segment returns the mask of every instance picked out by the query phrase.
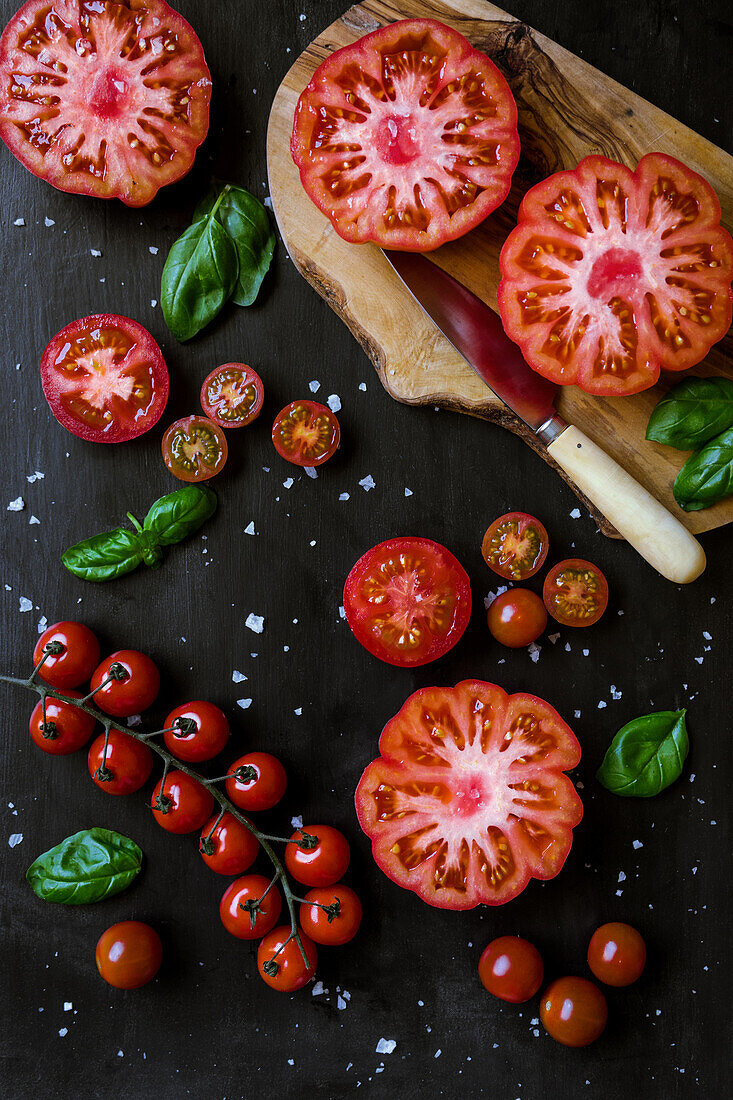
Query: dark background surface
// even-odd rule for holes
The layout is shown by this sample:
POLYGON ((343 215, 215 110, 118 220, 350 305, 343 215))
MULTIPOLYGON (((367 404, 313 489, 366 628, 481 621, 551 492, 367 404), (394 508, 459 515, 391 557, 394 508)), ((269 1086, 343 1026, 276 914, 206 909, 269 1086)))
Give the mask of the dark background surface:
MULTIPOLYGON (((459 415, 402 407, 388 398, 354 339, 297 274, 281 247, 259 304, 247 312, 231 307, 200 339, 181 347, 169 336, 157 305, 162 263, 212 172, 267 195, 264 143, 269 103, 291 60, 345 5, 345 0, 176 0, 203 40, 215 86, 210 137, 190 177, 141 211, 62 194, 33 178, 3 149, 0 158, 4 293, 2 330, 4 499, 0 503, 0 668, 26 671, 40 619, 81 618, 98 632, 106 649, 141 647, 160 663, 164 686, 157 715, 179 700, 208 697, 229 711, 236 751, 264 747, 282 756, 290 775, 290 790, 272 825, 288 831, 291 814, 340 826, 353 842, 349 879, 366 903, 363 932, 348 948, 322 950, 318 975, 328 994, 277 995, 259 981, 252 949, 226 935, 216 911, 225 882, 203 866, 192 839, 170 837, 152 823, 143 794, 120 800, 103 795, 88 780, 84 756, 54 760, 33 749, 26 728, 34 697, 2 688, 2 832, 0 1086, 6 1096, 202 1098, 348 1096, 360 1088, 373 1096, 593 1097, 725 1095, 729 1045, 730 890, 729 839, 730 530, 705 536, 708 572, 688 590, 670 587, 627 547, 601 536, 563 483, 512 435, 459 415), (551 701, 575 728, 585 751, 578 773, 586 812, 566 867, 554 882, 532 885, 508 908, 455 914, 433 910, 387 881, 374 865, 353 811, 352 792, 384 723, 416 687, 470 677, 494 678, 510 691, 527 689, 551 701), (97 587, 71 579, 57 559, 67 545, 137 513, 174 486, 159 457, 160 428, 128 445, 106 448, 82 443, 56 425, 42 396, 37 364, 48 338, 76 316, 105 311, 129 314, 151 329, 168 358, 173 390, 164 423, 195 410, 201 379, 219 362, 241 358, 261 371, 268 396, 258 424, 231 440, 231 462, 216 483, 221 508, 203 534, 171 552, 163 568, 97 587), (414 673, 383 666, 360 648, 339 616, 342 580, 361 552, 388 536, 407 533, 428 535, 450 546, 471 573, 476 607, 467 635, 446 659, 414 673), (613 598, 605 620, 582 636, 567 630, 532 663, 526 651, 500 651, 486 631, 481 599, 496 584, 480 557, 480 537, 492 517, 517 506, 544 517, 555 560, 574 551, 599 563, 609 578, 613 598), (558 1047, 536 1027, 537 1004, 503 1008, 479 987, 475 969, 481 949, 495 934, 522 933, 541 947, 548 977, 585 970, 586 941, 598 922, 626 919, 641 929, 650 947, 647 973, 630 991, 609 991, 610 1021, 603 1039, 583 1053, 558 1047), (131 891, 94 907, 67 908, 39 903, 23 880, 31 859, 75 830, 93 825, 112 827, 138 840, 147 856, 144 874, 131 891), (612 734, 638 713, 688 706, 692 751, 683 780, 652 801, 623 800, 606 793, 592 777, 612 734), (342 452, 311 481, 273 453, 268 425, 283 403, 307 393, 310 380, 341 399, 342 452), (94 944, 108 924, 132 917, 151 921, 162 932, 166 957, 159 979, 139 992, 121 993, 102 985, 94 966, 94 944), (263 635, 243 626, 249 611, 266 616, 263 635), (381 1037, 397 1040, 392 1055, 375 1053, 381 1037), (23 512, 5 511, 18 494, 26 500, 23 512), (337 988, 350 994, 346 1009, 337 1008, 337 988), (358 482, 371 473, 376 486, 366 494, 358 482)), ((722 1, 601 4, 582 0, 515 0, 511 11, 722 146, 731 145, 731 107, 725 102, 732 38, 729 6, 722 1)), ((15 11, 15 0, 1 0, 2 23, 15 11)))

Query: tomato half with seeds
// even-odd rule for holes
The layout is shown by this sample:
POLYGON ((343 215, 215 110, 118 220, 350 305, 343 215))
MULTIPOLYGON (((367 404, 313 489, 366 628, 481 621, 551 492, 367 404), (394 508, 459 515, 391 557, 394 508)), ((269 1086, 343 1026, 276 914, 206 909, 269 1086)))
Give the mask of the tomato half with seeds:
POLYGON ((264 398, 264 388, 260 376, 249 366, 239 363, 226 363, 211 372, 204 381, 201 391, 201 403, 205 415, 221 427, 227 429, 239 428, 250 424, 256 419, 261 411, 264 398))
POLYGON ((65 326, 48 344, 41 359, 41 380, 45 397, 56 420, 65 428, 80 438, 92 442, 120 443, 136 438, 151 429, 158 421, 166 406, 169 390, 168 370, 160 348, 149 332, 134 320, 120 315, 98 314, 76 320, 65 326))
POLYGON ((0 38, 0 136, 20 162, 30 171, 60 190, 103 198, 118 198, 130 206, 143 206, 153 199, 159 188, 182 178, 189 170, 208 129, 211 80, 200 41, 187 21, 162 0, 28 0, 12 18, 0 38))
POLYGON ((371 838, 374 860, 388 877, 432 906, 454 910, 468 910, 479 904, 501 905, 515 898, 533 878, 550 879, 560 872, 572 845, 572 831, 582 818, 583 806, 573 784, 564 772, 578 765, 581 755, 580 745, 569 727, 549 704, 530 694, 509 695, 496 685, 469 679, 452 688, 436 687, 417 690, 384 728, 379 742, 380 756, 368 765, 359 782, 354 800, 361 829, 371 838))
POLYGON ((635 171, 600 156, 586 157, 575 170, 556 173, 529 190, 520 207, 517 225, 501 250, 498 301, 505 332, 519 345, 529 366, 560 385, 576 384, 590 394, 621 396, 645 390, 657 381, 661 369, 680 372, 698 364, 729 329, 732 313, 733 240, 720 225, 720 202, 708 182, 678 161, 660 153, 649 153, 640 160, 635 171))
POLYGON ((548 612, 553 618, 564 626, 583 627, 595 624, 605 612, 608 602, 608 584, 602 571, 590 562, 580 559, 567 559, 556 564, 546 576, 543 588, 543 599, 548 612))
POLYGON ((322 465, 332 457, 340 444, 340 426, 335 414, 327 407, 317 402, 305 399, 294 401, 281 410, 274 422, 272 430, 272 440, 276 450, 284 458, 295 465, 312 467, 322 465))
POLYGON ((412 19, 392 23, 331 54, 318 68, 298 101, 290 149, 306 192, 344 239, 353 242, 373 241, 385 248, 426 251, 465 234, 501 204, 507 196, 519 155, 516 106, 507 82, 491 61, 456 31, 435 20, 412 19))
POLYGON ((482 554, 489 567, 501 577, 515 582, 525 580, 535 575, 543 565, 548 553, 549 543, 547 532, 543 524, 533 516, 522 512, 512 512, 496 518, 487 530, 482 541, 482 554))
POLYGON ((371 653, 386 663, 402 667, 420 666, 441 657, 459 641, 469 622, 472 602, 469 578, 462 566, 450 551, 432 540, 418 537, 400 537, 378 544, 359 559, 348 575, 344 591, 344 606, 347 621, 356 639, 371 653))
POLYGON ((228 455, 228 445, 223 431, 218 425, 206 417, 193 415, 176 421, 166 430, 162 442, 162 451, 165 464, 171 473, 180 480, 187 482, 199 482, 212 478, 224 468, 228 455))

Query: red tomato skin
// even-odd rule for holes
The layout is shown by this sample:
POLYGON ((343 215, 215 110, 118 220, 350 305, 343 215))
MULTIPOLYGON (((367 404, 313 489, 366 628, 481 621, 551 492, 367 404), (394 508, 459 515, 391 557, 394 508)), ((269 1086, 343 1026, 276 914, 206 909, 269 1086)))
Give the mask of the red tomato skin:
POLYGON ((300 399, 292 402, 281 410, 275 419, 272 429, 272 442, 279 455, 292 464, 303 467, 314 467, 322 465, 332 457, 340 445, 340 425, 334 413, 326 406, 308 399, 300 399), (323 438, 318 441, 315 453, 305 453, 305 444, 302 440, 293 438, 293 447, 287 446, 287 437, 293 423, 297 422, 301 418, 305 428, 309 428, 317 420, 323 424, 323 438))
POLYGON ((604 574, 595 564, 582 559, 566 559, 553 566, 546 576, 543 587, 543 601, 548 612, 561 625, 579 628, 591 626, 598 622, 605 612, 609 596, 608 584, 604 574), (563 612, 562 606, 558 601, 556 578, 566 570, 592 573, 597 581, 597 590, 594 597, 595 609, 585 617, 580 617, 563 612))
POLYGON ((161 965, 163 952, 159 934, 150 926, 140 921, 123 921, 112 926, 103 933, 96 946, 96 965, 102 979, 115 988, 126 990, 139 988, 151 981, 156 975, 161 965))
POLYGON ((500 937, 490 942, 482 953, 478 967, 479 977, 485 989, 494 996, 509 1003, 524 1003, 536 995, 542 983, 544 968, 540 953, 532 943, 518 936, 509 935, 500 937))
MULTIPOLYGON (((46 702, 46 726, 54 725, 56 737, 44 736, 43 704, 40 700, 32 712, 30 723, 30 733, 33 741, 41 750, 50 755, 67 755, 84 747, 89 741, 94 731, 96 723, 94 718, 73 705, 47 697, 46 702)), ((65 694, 72 698, 81 699, 81 694, 69 689, 65 694)))
POLYGON ((333 886, 313 889, 307 893, 299 911, 300 927, 318 945, 341 946, 352 940, 358 931, 362 920, 363 910, 360 900, 353 890, 341 883, 333 886), (331 906, 337 899, 341 905, 341 912, 329 923, 327 914, 320 906, 331 906))
POLYGON ((587 957, 589 966, 595 977, 607 985, 615 987, 625 987, 637 981, 645 968, 647 952, 644 940, 640 933, 632 926, 622 922, 612 922, 600 926, 594 933, 590 940, 587 957))
POLYGON ((300 930, 300 938, 310 965, 306 967, 300 951, 295 940, 291 940, 275 957, 275 961, 278 965, 278 970, 274 977, 263 972, 263 964, 274 956, 291 934, 290 926, 280 926, 268 933, 259 945, 257 959, 260 976, 267 985, 276 990, 284 992, 294 992, 304 987, 312 978, 316 968, 318 955, 316 946, 304 932, 300 930))
POLYGON ((199 848, 202 857, 207 866, 217 873, 224 875, 240 875, 247 871, 254 861, 259 851, 259 842, 252 832, 248 829, 229 812, 225 812, 220 822, 216 824, 218 815, 214 814, 203 828, 199 848), (214 844, 214 852, 210 855, 204 851, 202 845, 207 838, 214 844))
POLYGON ((555 980, 547 987, 540 1000, 540 1019, 549 1035, 564 1046, 578 1048, 588 1046, 599 1038, 606 1026, 608 1015, 606 999, 600 989, 585 978, 570 976, 555 980))
POLYGON ((515 511, 501 516, 492 522, 485 533, 482 543, 482 555, 487 564, 497 575, 514 582, 527 580, 540 570, 546 559, 549 547, 549 538, 545 527, 535 516, 519 511, 515 511), (509 532, 515 528, 519 536, 530 536, 537 539, 537 549, 531 561, 518 562, 513 558, 505 562, 501 560, 502 550, 493 546, 494 537, 498 537, 502 549, 508 540, 509 532), (502 528, 509 528, 502 539, 502 528))
POLYGON ((155 786, 150 803, 155 819, 162 828, 171 833, 178 835, 200 830, 212 813, 215 803, 213 795, 195 779, 185 773, 178 771, 172 771, 167 774, 164 789, 162 778, 155 786), (159 808, 157 804, 161 795, 173 804, 164 810, 159 808))
POLYGON ((220 708, 209 702, 198 700, 179 706, 169 713, 165 721, 166 732, 164 738, 167 749, 181 761, 193 763, 207 761, 219 754, 227 745, 230 734, 229 724, 226 716, 220 708), (178 719, 191 719, 197 726, 193 732, 170 731, 178 719))
POLYGON ((282 897, 277 885, 268 890, 271 881, 262 875, 252 874, 237 879, 231 883, 223 895, 220 904, 220 917, 224 926, 228 932, 239 939, 252 940, 261 938, 273 929, 279 919, 282 908, 282 897), (262 898, 261 909, 256 913, 254 929, 252 926, 250 913, 240 907, 249 900, 258 900, 262 898))
POLYGON ((252 767, 256 773, 256 777, 248 781, 243 781, 232 776, 226 780, 226 792, 231 801, 240 808, 250 812, 262 811, 273 808, 284 796, 287 785, 287 777, 284 767, 278 759, 270 754, 262 752, 253 752, 239 758, 228 769, 230 774, 241 767, 252 767))
POLYGON ((313 887, 329 886, 341 879, 348 867, 350 859, 350 847, 345 837, 333 827, 325 825, 303 827, 295 831, 285 849, 285 861, 288 871, 298 882, 313 887), (305 834, 318 837, 318 844, 312 849, 301 848, 300 843, 305 834))
POLYGON ((224 432, 218 424, 204 416, 193 415, 178 420, 169 426, 164 435, 161 446, 164 462, 170 473, 178 479, 187 483, 196 483, 208 480, 220 473, 226 464, 228 456, 228 445, 224 432), (181 460, 177 458, 172 449, 176 443, 176 439, 182 436, 189 440, 192 433, 203 433, 210 439, 215 441, 217 456, 213 464, 207 464, 200 461, 197 456, 193 464, 187 459, 181 460), (189 461, 189 468, 184 464, 189 461))
POLYGON ((95 669, 90 682, 90 689, 96 692, 93 697, 93 704, 107 714, 116 717, 130 717, 148 708, 156 700, 160 686, 160 678, 158 670, 152 660, 142 652, 131 650, 122 650, 111 654, 95 669), (113 664, 122 666, 127 673, 127 677, 121 680, 112 679, 98 691, 113 664))
POLYGON ((99 789, 108 794, 118 796, 134 793, 146 783, 152 771, 154 760, 152 751, 147 745, 122 731, 111 729, 109 737, 106 756, 104 756, 104 733, 97 737, 90 747, 88 758, 88 769, 92 779, 99 789), (96 777, 96 773, 103 764, 113 777, 106 781, 96 777))
POLYGON ((227 363, 216 368, 207 377, 202 385, 200 397, 202 408, 206 416, 224 430, 234 430, 251 424, 256 420, 262 409, 264 398, 264 388, 261 377, 253 368, 241 363, 227 363), (226 416, 224 410, 229 406, 224 398, 216 398, 217 388, 216 383, 226 379, 226 372, 233 376, 241 375, 241 380, 238 384, 238 388, 245 389, 251 385, 255 391, 255 399, 242 418, 230 415, 226 416))
POLYGON ((547 625, 547 612, 542 600, 531 590, 519 588, 512 588, 495 598, 489 608, 487 619, 490 632, 499 643, 510 648, 521 648, 529 645, 539 637, 547 625))
POLYGON ((48 656, 38 671, 38 676, 48 684, 57 690, 63 692, 70 688, 75 688, 88 681, 99 661, 100 653, 99 643, 93 632, 84 624, 68 621, 63 621, 48 627, 38 639, 33 654, 34 665, 38 664, 44 654, 44 647, 51 642, 60 642, 64 647, 63 653, 48 656))

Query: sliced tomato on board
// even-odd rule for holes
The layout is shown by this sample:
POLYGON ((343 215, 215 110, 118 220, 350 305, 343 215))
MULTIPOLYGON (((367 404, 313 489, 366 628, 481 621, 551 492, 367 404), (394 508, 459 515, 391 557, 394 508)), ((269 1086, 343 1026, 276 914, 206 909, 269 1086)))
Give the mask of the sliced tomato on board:
POLYGON ((182 178, 189 170, 208 129, 211 80, 200 41, 188 23, 163 0, 28 0, 8 23, 0 39, 0 136, 24 167, 62 191, 119 199, 131 207, 149 203, 161 187, 182 178))
POLYGON ((218 425, 206 417, 193 415, 176 421, 166 430, 162 442, 162 451, 165 464, 174 476, 185 482, 198 482, 210 479, 224 468, 228 455, 228 445, 223 431, 218 425))
POLYGON ((505 331, 518 344, 531 368, 558 384, 576 384, 589 393, 610 396, 633 394, 654 385, 663 370, 682 371, 700 362, 731 325, 733 241, 720 224, 720 203, 709 183, 674 158, 651 152, 639 161, 636 172, 600 156, 586 157, 575 170, 556 173, 529 190, 521 203, 517 225, 502 248, 500 260, 502 278, 497 295, 505 331))
POLYGON ((522 512, 513 512, 498 517, 488 528, 482 541, 482 554, 489 567, 501 577, 514 581, 522 581, 535 575, 542 566, 547 555, 549 544, 547 532, 543 524, 533 516, 522 512))
POLYGON ((238 428, 252 423, 260 413, 264 398, 264 388, 260 376, 249 366, 239 363, 228 363, 218 367, 207 376, 201 388, 201 402, 203 410, 208 417, 222 428, 229 429, 238 428))
POLYGON ((65 326, 48 344, 41 359, 41 380, 45 396, 54 415, 60 424, 79 438, 94 442, 120 443, 133 439, 152 428, 160 418, 167 402, 169 390, 168 370, 160 348, 149 332, 134 320, 118 315, 99 314, 79 319, 65 326))
POLYGON ((355 800, 360 826, 371 839, 374 859, 388 877, 435 907, 458 910, 507 903, 526 887, 531 878, 550 879, 561 870, 572 844, 572 829, 582 820, 583 806, 571 780, 563 773, 579 764, 582 750, 572 731, 549 704, 529 694, 507 695, 498 685, 470 679, 452 688, 426 688, 414 693, 383 729, 379 744, 380 756, 366 767, 357 787, 355 800))
POLYGON ((400 537, 378 544, 361 557, 350 571, 344 588, 344 608, 347 621, 355 637, 370 653, 389 664, 404 667, 424 665, 444 655, 459 641, 469 623, 472 601, 469 577, 451 551, 430 539, 415 537, 400 537))
POLYGON ((296 107, 291 151, 305 190, 343 238, 353 242, 373 241, 386 248, 427 251, 466 233, 500 205, 507 196, 519 155, 516 106, 507 82, 492 62, 456 31, 435 20, 414 19, 394 22, 329 55, 316 71, 296 107))
POLYGON ((567 559, 555 565, 546 576, 543 588, 543 599, 548 612, 557 621, 565 626, 582 627, 593 625, 601 618, 607 608, 609 591, 606 579, 602 571, 590 562, 580 559, 567 559))
POLYGON ((340 441, 340 425, 335 415, 328 407, 310 400, 305 399, 292 402, 277 415, 272 428, 272 440, 275 448, 282 457, 295 465, 313 467, 321 465, 330 459, 338 448, 340 441))

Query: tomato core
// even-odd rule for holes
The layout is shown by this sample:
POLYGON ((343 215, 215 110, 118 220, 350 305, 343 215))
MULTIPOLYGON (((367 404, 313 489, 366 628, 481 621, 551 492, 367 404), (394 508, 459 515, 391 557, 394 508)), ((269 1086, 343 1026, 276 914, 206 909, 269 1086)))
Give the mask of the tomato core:
POLYGON ((643 275, 643 269, 639 255, 635 251, 619 248, 611 248, 595 260, 591 268, 588 284, 588 293, 594 298, 608 299, 627 289, 631 281, 638 279, 643 275))

